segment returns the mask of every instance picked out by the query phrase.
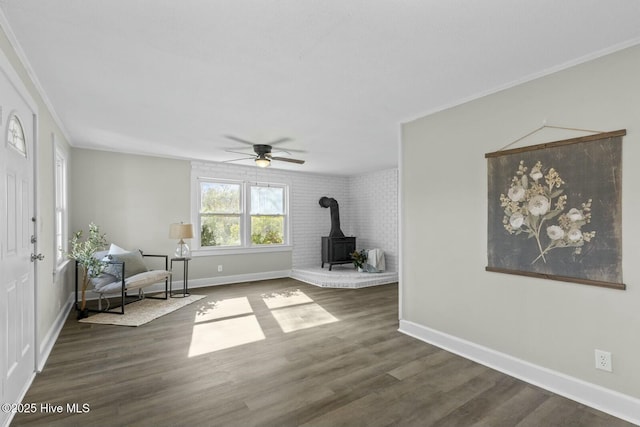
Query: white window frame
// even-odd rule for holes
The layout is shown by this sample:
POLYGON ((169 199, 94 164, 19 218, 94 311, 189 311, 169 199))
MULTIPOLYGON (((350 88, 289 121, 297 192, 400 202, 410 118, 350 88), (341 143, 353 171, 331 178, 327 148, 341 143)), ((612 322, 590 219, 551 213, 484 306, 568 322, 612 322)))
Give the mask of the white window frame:
POLYGON ((65 254, 68 250, 68 218, 69 214, 68 199, 68 185, 69 181, 68 176, 69 171, 68 164, 68 153, 57 140, 54 133, 52 134, 53 156, 54 215, 54 239, 53 239, 55 259, 55 272, 60 271, 69 260, 65 254))
POLYGON ((290 199, 289 194, 289 185, 285 183, 262 182, 198 176, 193 175, 192 180, 192 222, 194 229, 194 237, 191 244, 191 256, 196 257, 201 256, 238 254, 292 251, 289 212, 290 199), (240 185, 240 236, 241 244, 236 246, 226 246, 202 247, 200 243, 201 217, 200 213, 201 201, 201 182, 235 184, 240 185), (254 245, 251 240, 251 199, 250 186, 259 186, 283 188, 284 206, 284 240, 283 244, 254 245))
POLYGON ((289 211, 288 207, 289 203, 288 189, 288 185, 279 183, 244 182, 245 192, 246 219, 245 236, 245 241, 251 248, 262 248, 284 246, 288 245, 290 240, 289 225, 289 211), (251 187, 283 188, 283 210, 284 222, 283 226, 284 240, 283 244, 278 244, 256 245, 252 243, 251 232, 251 220, 253 215, 251 213, 251 187))
POLYGON ((198 178, 197 183, 197 203, 196 214, 197 220, 194 224, 194 239, 197 243, 197 247, 192 245, 192 250, 195 248, 202 248, 207 250, 216 248, 227 249, 236 249, 244 247, 243 219, 246 211, 245 206, 244 187, 242 181, 229 180, 225 179, 202 178, 198 178), (237 212, 221 213, 219 215, 237 216, 239 218, 240 232, 240 245, 226 246, 210 246, 202 247, 200 240, 200 232, 202 224, 201 220, 204 215, 199 212, 202 205, 202 199, 201 184, 204 183, 238 185, 240 193, 239 198, 239 207, 237 212))

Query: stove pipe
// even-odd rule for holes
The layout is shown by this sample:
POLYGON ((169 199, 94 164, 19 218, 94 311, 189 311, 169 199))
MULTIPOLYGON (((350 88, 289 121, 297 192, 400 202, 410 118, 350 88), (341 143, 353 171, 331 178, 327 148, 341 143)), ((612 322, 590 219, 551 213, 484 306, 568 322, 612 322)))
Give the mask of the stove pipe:
POLYGON ((329 237, 345 237, 344 233, 340 230, 339 206, 337 201, 333 198, 321 197, 319 201, 320 206, 324 208, 330 208, 331 224, 331 229, 329 237))

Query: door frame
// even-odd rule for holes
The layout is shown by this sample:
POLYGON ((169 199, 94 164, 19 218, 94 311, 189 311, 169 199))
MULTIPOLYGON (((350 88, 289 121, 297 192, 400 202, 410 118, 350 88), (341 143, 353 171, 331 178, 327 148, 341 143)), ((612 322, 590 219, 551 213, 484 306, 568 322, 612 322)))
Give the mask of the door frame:
MULTIPOLYGON (((42 221, 39 213, 38 194, 38 169, 39 163, 38 159, 39 153, 39 136, 38 132, 39 124, 39 111, 37 107, 33 116, 33 186, 33 218, 33 232, 34 240, 32 249, 34 254, 39 254, 40 238, 39 227, 42 221)), ((38 334, 39 330, 38 323, 39 318, 38 309, 38 282, 39 260, 33 261, 34 293, 33 310, 34 340, 34 374, 41 372, 40 368, 40 343, 38 339, 38 334)))

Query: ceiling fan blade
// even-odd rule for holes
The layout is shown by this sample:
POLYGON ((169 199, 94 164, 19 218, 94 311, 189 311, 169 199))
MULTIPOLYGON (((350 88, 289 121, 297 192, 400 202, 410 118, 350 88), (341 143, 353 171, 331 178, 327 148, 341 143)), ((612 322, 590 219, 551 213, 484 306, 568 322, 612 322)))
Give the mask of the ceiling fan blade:
POLYGON ((281 154, 285 154, 291 156, 291 152, 290 152, 287 150, 282 149, 278 149, 278 150, 270 152, 269 155, 271 156, 275 155, 277 156, 281 154))
POLYGON ((241 143, 246 144, 253 146, 254 144, 253 142, 247 141, 243 139, 230 135, 222 135, 227 138, 241 143))
POLYGON ((295 159, 284 157, 269 157, 273 160, 283 161, 293 163, 299 164, 303 164, 306 162, 303 160, 295 159))
POLYGON ((224 151, 230 153, 242 155, 247 156, 251 156, 252 154, 253 153, 242 152, 229 149, 225 149, 224 151))
POLYGON ((222 161, 222 163, 235 162, 235 161, 248 160, 255 160, 255 157, 243 157, 245 158, 240 158, 228 160, 222 161))
POLYGON ((285 153, 291 155, 291 153, 307 153, 307 151, 306 150, 302 150, 286 148, 279 148, 271 153, 285 153))
POLYGON ((271 145, 271 146, 282 143, 287 142, 292 140, 292 139, 288 137, 284 137, 279 139, 278 139, 268 143, 267 145, 271 145))

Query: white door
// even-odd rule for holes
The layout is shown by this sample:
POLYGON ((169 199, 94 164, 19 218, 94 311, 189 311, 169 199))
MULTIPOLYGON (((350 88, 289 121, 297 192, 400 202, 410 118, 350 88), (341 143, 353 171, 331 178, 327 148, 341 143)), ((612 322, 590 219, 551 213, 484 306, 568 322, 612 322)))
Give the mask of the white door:
MULTIPOLYGON (((14 72, 6 69, 7 63, 0 62, 0 250, 0 381, 0 403, 7 404, 17 403, 30 383, 35 371, 34 281, 35 263, 31 261, 32 247, 34 200, 33 168, 34 162, 34 130, 35 114, 30 102, 12 82, 15 82, 14 72)), ((0 413, 0 425, 4 425, 9 416, 4 409, 0 413)))

